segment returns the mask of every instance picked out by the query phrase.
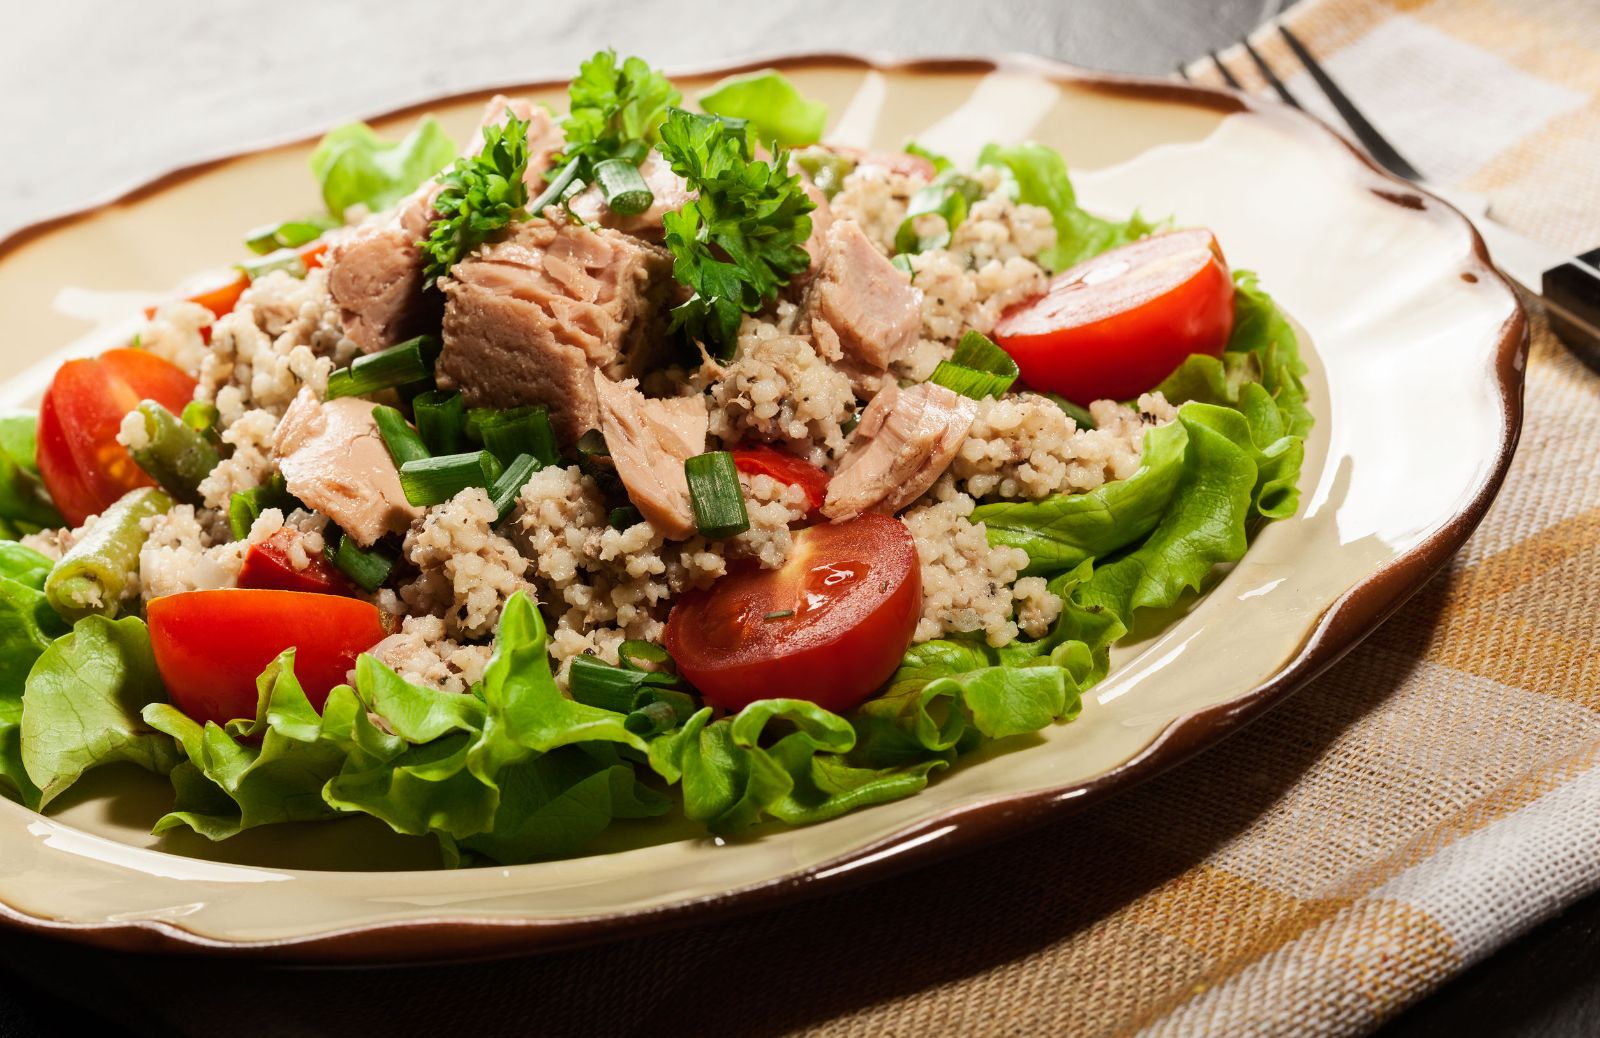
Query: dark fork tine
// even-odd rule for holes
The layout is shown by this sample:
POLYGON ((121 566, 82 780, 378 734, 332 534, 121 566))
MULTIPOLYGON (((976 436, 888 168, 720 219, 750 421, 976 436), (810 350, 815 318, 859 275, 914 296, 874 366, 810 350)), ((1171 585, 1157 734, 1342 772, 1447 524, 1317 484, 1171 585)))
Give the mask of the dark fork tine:
POLYGON ((1191 78, 1187 70, 1186 65, 1182 62, 1178 62, 1175 67, 1176 74, 1182 79, 1189 82, 1191 78))
POLYGON ((1247 38, 1243 38, 1240 42, 1266 81, 1284 103, 1299 109, 1301 105, 1259 53, 1255 50, 1247 38))
POLYGON ((1419 171, 1403 157, 1398 152, 1365 117, 1342 90, 1338 87, 1298 39, 1280 23, 1278 29, 1287 44, 1303 64, 1313 80, 1368 152, 1377 162, 1395 175, 1414 182, 1424 179, 1419 171))
POLYGON ((1212 50, 1209 55, 1214 65, 1227 85, 1234 89, 1242 90, 1243 86, 1240 82, 1228 69, 1219 57, 1216 51, 1212 50))

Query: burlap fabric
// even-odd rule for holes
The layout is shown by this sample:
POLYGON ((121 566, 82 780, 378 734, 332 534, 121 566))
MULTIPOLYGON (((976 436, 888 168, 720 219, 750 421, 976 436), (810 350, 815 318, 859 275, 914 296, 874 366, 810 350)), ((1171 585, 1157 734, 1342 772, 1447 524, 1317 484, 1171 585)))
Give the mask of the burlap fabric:
MULTIPOLYGON (((378 972, 291 972, 104 956, 38 943, 32 968, 75 970, 128 1021, 168 1020, 190 1034, 768 1034, 1249 1035, 1362 1033, 1525 928, 1600 885, 1600 398, 1600 380, 1563 350, 1535 310, 1523 441, 1501 496, 1466 549, 1388 624, 1329 673, 1244 732, 1143 787, 1047 829, 886 883, 737 920, 538 959, 378 972), (182 975, 183 1010, 173 1006, 173 976, 182 975)), ((1489 194, 1497 218, 1572 251, 1600 245, 1600 7, 1591 0, 1441 0, 1432 3, 1323 0, 1296 9, 1290 23, 1416 165, 1440 181, 1489 194)), ((1262 37, 1262 51, 1284 70, 1297 67, 1275 38, 1262 37)), ((1256 85, 1248 61, 1224 54, 1235 74, 1256 85)), ((1317 94, 1302 75, 1289 82, 1308 102, 1317 94)))

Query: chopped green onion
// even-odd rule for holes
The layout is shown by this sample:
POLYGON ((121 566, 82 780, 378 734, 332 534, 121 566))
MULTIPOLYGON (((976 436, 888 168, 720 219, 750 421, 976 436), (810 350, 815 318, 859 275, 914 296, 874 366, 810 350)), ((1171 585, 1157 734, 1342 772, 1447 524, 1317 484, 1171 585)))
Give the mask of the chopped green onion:
POLYGON ((568 675, 569 689, 573 699, 582 704, 626 714, 634 709, 645 672, 630 671, 612 666, 592 655, 581 654, 572 658, 568 675))
POLYGON ((635 165, 624 159, 609 159, 595 164, 593 173, 606 204, 613 213, 624 216, 632 216, 645 212, 654 201, 653 193, 635 165))
POLYGON ((297 249, 314 241, 327 231, 340 226, 338 221, 324 217, 313 217, 301 220, 290 220, 255 228, 247 233, 245 245, 253 252, 259 255, 267 254, 279 249, 297 249))
POLYGON ((733 457, 728 451, 716 451, 689 458, 684 464, 693 513, 699 533, 713 540, 731 537, 749 528, 749 520, 733 457))
POLYGON ((358 358, 347 368, 337 370, 330 375, 326 397, 330 400, 350 396, 365 396, 383 390, 431 380, 433 367, 442 347, 439 338, 429 335, 423 335, 384 350, 358 358))
POLYGON ((549 184, 543 192, 527 206, 527 212, 536 217, 541 216, 544 209, 555 204, 562 199, 569 188, 573 186, 580 163, 572 162, 567 165, 549 184))
POLYGON ((609 525, 615 530, 623 531, 643 521, 643 517, 637 508, 630 505, 612 509, 608 518, 609 525))
POLYGON ((414 397, 412 404, 416 428, 430 453, 437 454, 459 453, 464 449, 466 437, 465 409, 462 395, 458 392, 447 394, 438 390, 431 390, 414 397))
POLYGON ((1097 424, 1089 410, 1060 395, 1052 393, 1044 393, 1053 402, 1070 418, 1078 429, 1091 430, 1097 428, 1097 424))
POLYGON ((490 487, 490 498, 497 511, 497 522, 504 521, 512 510, 521 491, 535 472, 540 468, 538 461, 529 455, 524 454, 516 457, 490 487))
POLYGON ((915 270, 911 262, 909 254, 905 253, 898 253, 891 258, 891 265, 905 273, 909 278, 914 278, 915 274, 915 270))
POLYGON ((502 466, 488 450, 407 461, 399 467, 400 481, 408 501, 415 506, 432 506, 448 501, 463 490, 474 487, 488 489, 502 475, 502 466))
POLYGON ((859 424, 861 416, 859 412, 854 413, 841 424, 841 434, 847 437, 852 433, 859 424))
POLYGON ((547 408, 540 407, 522 407, 496 412, 479 419, 478 434, 484 447, 505 463, 522 454, 532 455, 542 465, 553 465, 559 461, 554 432, 549 422, 547 408))
POLYGON ((295 249, 281 248, 267 254, 258 259, 247 260, 235 266, 253 282, 274 271, 281 270, 296 278, 304 278, 307 272, 307 267, 303 259, 295 249))
POLYGON ((657 700, 629 713, 624 720, 624 727, 629 731, 641 737, 649 737, 675 728, 681 723, 678 713, 671 704, 657 700))
POLYGON ((998 398, 1008 390, 1018 377, 1019 370, 1014 360, 1003 350, 985 336, 975 331, 968 331, 960 341, 951 359, 939 363, 928 381, 945 387, 970 398, 980 400, 990 396, 998 398))
POLYGON ((794 160, 815 186, 831 201, 841 188, 844 180, 854 169, 856 164, 854 160, 819 147, 793 153, 794 160))
POLYGON ((956 230, 965 219, 970 205, 982 197, 982 185, 971 178, 952 171, 939 173, 934 181, 913 194, 903 219, 896 232, 894 243, 896 253, 919 253, 948 246, 956 230), (927 235, 918 234, 915 222, 922 216, 938 216, 943 222, 943 229, 927 235))
POLYGON ((428 458, 432 455, 418 433, 405 419, 399 410, 388 406, 376 406, 371 413, 397 469, 409 462, 428 458))
POLYGON ((268 508, 277 508, 287 511, 299 503, 289 494, 281 474, 275 474, 266 484, 233 494, 230 499, 228 511, 230 530, 234 540, 243 540, 247 538, 256 519, 268 508))
POLYGON ((350 536, 342 535, 331 559, 334 566, 366 591, 374 591, 384 583, 394 566, 395 558, 388 552, 378 547, 362 550, 350 536))
POLYGON ((618 646, 618 656, 623 666, 631 669, 652 672, 666 671, 676 673, 675 664, 670 655, 663 646, 647 641, 629 638, 618 646))

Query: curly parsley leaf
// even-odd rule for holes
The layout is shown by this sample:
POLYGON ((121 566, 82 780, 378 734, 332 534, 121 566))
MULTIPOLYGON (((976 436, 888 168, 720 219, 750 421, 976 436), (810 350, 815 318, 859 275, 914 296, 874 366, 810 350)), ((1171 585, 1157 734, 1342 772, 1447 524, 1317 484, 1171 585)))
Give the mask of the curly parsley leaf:
POLYGON ((461 157, 440 180, 441 188, 433 203, 437 214, 427 239, 418 243, 426 259, 425 282, 430 284, 448 272, 453 265, 496 232, 528 217, 529 192, 524 177, 529 159, 527 135, 529 122, 516 118, 508 108, 505 123, 483 126, 484 145, 479 153, 461 157))
POLYGON ((578 165, 576 178, 590 184, 594 181, 594 166, 609 159, 624 158, 636 165, 643 159, 669 111, 682 97, 669 80, 638 57, 628 57, 620 62, 614 49, 600 51, 584 62, 569 87, 570 112, 564 122, 565 147, 545 176, 552 182, 570 165, 578 165))
POLYGON ((683 328, 723 356, 731 355, 742 313, 757 313, 795 275, 805 270, 810 260, 803 246, 810 234, 813 203, 803 190, 798 176, 788 171, 787 153, 779 152, 771 163, 755 160, 745 123, 672 108, 662 126, 660 151, 697 197, 692 203, 664 216, 667 245, 674 255, 674 276, 695 294, 673 312, 673 329, 683 328))

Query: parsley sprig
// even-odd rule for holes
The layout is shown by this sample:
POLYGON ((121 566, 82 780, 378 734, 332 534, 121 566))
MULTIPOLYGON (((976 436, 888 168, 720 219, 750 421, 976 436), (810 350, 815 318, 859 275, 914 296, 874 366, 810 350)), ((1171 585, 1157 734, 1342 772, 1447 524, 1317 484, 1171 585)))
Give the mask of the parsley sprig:
POLYGON ((742 314, 759 312, 793 276, 805 270, 810 259, 803 246, 811 231, 812 200, 805 194, 798 176, 788 172, 787 153, 779 151, 770 163, 755 159, 745 123, 671 108, 660 131, 660 151, 697 197, 693 202, 664 216, 666 244, 674 256, 674 277, 695 294, 672 312, 674 329, 682 328, 724 357, 732 354, 742 314))
POLYGON ((581 64, 579 74, 569 83, 569 114, 563 122, 565 147, 545 176, 553 182, 569 165, 577 164, 576 179, 588 183, 595 182, 595 165, 610 159, 622 158, 637 166, 644 158, 670 108, 681 100, 681 95, 669 80, 640 58, 631 56, 619 62, 615 50, 601 50, 581 64))
POLYGON ((433 203, 437 217, 431 225, 428 238, 418 244, 426 258, 425 283, 432 284, 472 250, 509 224, 528 218, 529 191, 523 179, 529 159, 527 135, 530 123, 515 117, 508 108, 505 123, 483 126, 484 146, 478 154, 460 157, 440 181, 442 186, 433 203))

